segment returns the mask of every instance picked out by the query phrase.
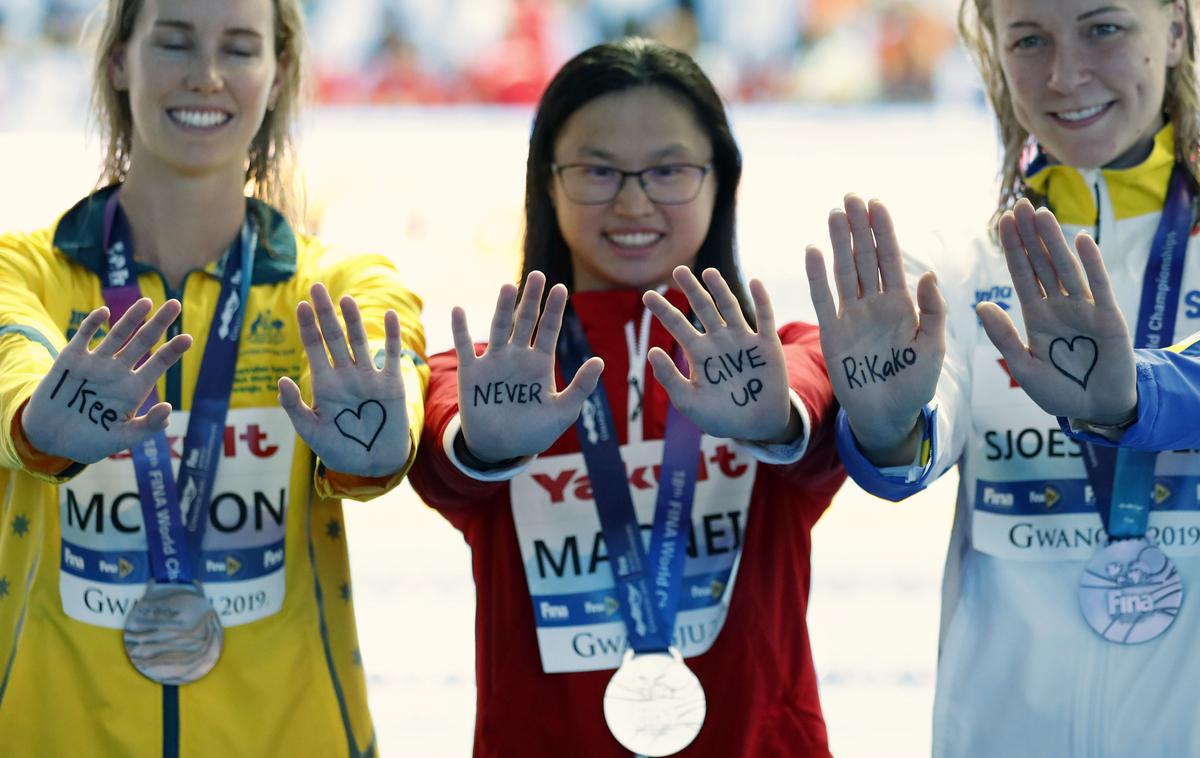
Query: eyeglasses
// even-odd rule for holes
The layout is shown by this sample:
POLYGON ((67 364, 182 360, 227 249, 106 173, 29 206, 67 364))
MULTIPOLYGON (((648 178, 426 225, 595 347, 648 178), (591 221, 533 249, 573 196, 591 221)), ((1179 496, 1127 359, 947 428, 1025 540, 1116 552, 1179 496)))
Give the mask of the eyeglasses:
POLYGON ((668 164, 649 167, 638 171, 623 171, 610 166, 578 163, 561 165, 551 164, 552 171, 558 176, 564 192, 569 199, 579 204, 596 205, 609 203, 617 197, 628 178, 635 177, 648 199, 657 204, 682 204, 690 202, 698 196, 705 177, 712 169, 712 163, 703 165, 685 164, 668 164))

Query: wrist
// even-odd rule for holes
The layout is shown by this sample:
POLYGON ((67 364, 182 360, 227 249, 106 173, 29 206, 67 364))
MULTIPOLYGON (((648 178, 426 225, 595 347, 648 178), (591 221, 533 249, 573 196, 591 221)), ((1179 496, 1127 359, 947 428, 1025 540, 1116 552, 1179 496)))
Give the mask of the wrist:
POLYGON ((1090 417, 1082 422, 1092 426, 1119 429, 1123 430, 1134 424, 1138 417, 1138 407, 1135 401, 1126 411, 1112 414, 1099 414, 1094 417, 1090 417))
POLYGON ((1127 429, 1133 425, 1138 419, 1138 409, 1135 403, 1132 409, 1122 414, 1117 414, 1107 417, 1101 417, 1095 420, 1067 419, 1072 429, 1096 435, 1112 442, 1118 442, 1127 429))
POLYGON ((851 431, 861 452, 876 467, 884 468, 905 465, 911 462, 915 456, 922 437, 923 414, 918 412, 910 423, 900 423, 889 425, 873 425, 861 428, 856 426, 854 420, 848 418, 851 431))
POLYGON ((45 452, 32 442, 29 438, 27 429, 23 426, 23 416, 25 408, 28 404, 28 399, 22 405, 12 422, 11 435, 17 455, 23 465, 28 469, 44 475, 58 475, 78 465, 74 460, 45 452))
POLYGON ((41 431, 43 425, 37 424, 31 427, 26 421, 26 412, 31 400, 27 400, 18 411, 13 422, 14 431, 25 444, 30 452, 37 456, 58 457, 52 449, 54 445, 52 439, 42 439, 41 431))
POLYGON ((759 440, 748 440, 760 444, 770 445, 787 444, 795 442, 804 432, 804 425, 799 413, 789 399, 788 421, 781 432, 759 440))
POLYGON ((485 454, 478 453, 469 446, 461 429, 459 429, 453 440, 453 449, 455 454, 464 465, 475 470, 484 471, 507 468, 514 465, 522 459, 518 457, 500 458, 494 458, 485 454))

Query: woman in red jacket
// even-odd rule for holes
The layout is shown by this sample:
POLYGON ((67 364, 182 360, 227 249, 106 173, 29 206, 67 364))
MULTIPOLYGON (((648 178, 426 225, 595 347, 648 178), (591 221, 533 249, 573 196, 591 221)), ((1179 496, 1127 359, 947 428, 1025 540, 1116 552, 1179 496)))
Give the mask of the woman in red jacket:
POLYGON ((743 291, 735 249, 735 198, 742 165, 720 99, 700 69, 688 56, 648 40, 630 39, 589 49, 566 64, 543 94, 532 135, 527 170, 524 288, 502 286, 487 345, 472 346, 462 309, 453 311, 454 350, 434 357, 422 452, 410 476, 415 489, 461 531, 472 548, 477 597, 477 756, 599 756, 684 754, 698 756, 828 755, 806 626, 811 528, 844 478, 830 436, 833 402, 815 326, 791 323, 776 331, 768 295, 757 280, 743 291))

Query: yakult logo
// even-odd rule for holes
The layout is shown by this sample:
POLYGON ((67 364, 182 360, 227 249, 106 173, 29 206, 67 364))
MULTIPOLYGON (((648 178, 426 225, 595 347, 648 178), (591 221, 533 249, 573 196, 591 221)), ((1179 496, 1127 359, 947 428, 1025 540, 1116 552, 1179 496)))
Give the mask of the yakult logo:
MULTIPOLYGON (((563 468, 558 474, 534 473, 532 480, 548 494, 550 504, 559 504, 565 501, 568 491, 576 499, 589 500, 594 497, 585 468, 563 468)), ((697 472, 697 482, 707 481, 711 476, 709 466, 715 466, 721 476, 730 479, 738 479, 745 475, 748 469, 747 464, 742 463, 738 453, 729 444, 719 444, 714 453, 706 457, 701 455, 697 472)), ((628 469, 628 483, 635 491, 657 489, 662 465, 641 465, 628 469)))

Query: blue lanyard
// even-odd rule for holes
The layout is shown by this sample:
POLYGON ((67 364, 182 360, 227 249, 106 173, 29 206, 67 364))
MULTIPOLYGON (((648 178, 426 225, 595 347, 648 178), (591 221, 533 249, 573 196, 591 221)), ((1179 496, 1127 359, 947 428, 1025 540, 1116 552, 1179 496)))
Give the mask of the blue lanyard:
MULTIPOLYGON (((1177 163, 1172 172, 1167 196, 1145 270, 1134 347, 1164 347, 1173 337, 1183 278, 1186 248, 1193 220, 1193 195, 1188 171, 1177 163)), ((1150 499, 1153 491, 1156 454, 1084 443, 1083 459, 1105 530, 1112 540, 1143 537, 1148 525, 1150 499)))
MULTIPOLYGON (((671 406, 668 411, 649 552, 645 552, 609 403, 601 381, 589 398, 576 427, 605 542, 630 645, 637 653, 665 650, 671 646, 683 574, 699 457, 701 432, 687 417, 671 406)), ((577 315, 569 308, 564 321, 565 330, 557 349, 565 379, 569 382, 592 353, 577 315)), ((676 363, 686 372, 685 360, 677 352, 676 363)))
MULTIPOLYGON (((257 237, 256 227, 248 214, 239 236, 220 261, 221 290, 201 364, 184 445, 178 487, 173 472, 166 432, 159 432, 131 450, 149 552, 151 573, 157 582, 192 582, 202 545, 212 490, 224 441, 224 430, 235 370, 244 307, 248 299, 257 237)), ((103 296, 110 310, 110 321, 115 323, 141 295, 134 268, 131 231, 114 191, 105 207, 103 296)), ((154 387, 138 412, 143 414, 160 400, 154 387)))

